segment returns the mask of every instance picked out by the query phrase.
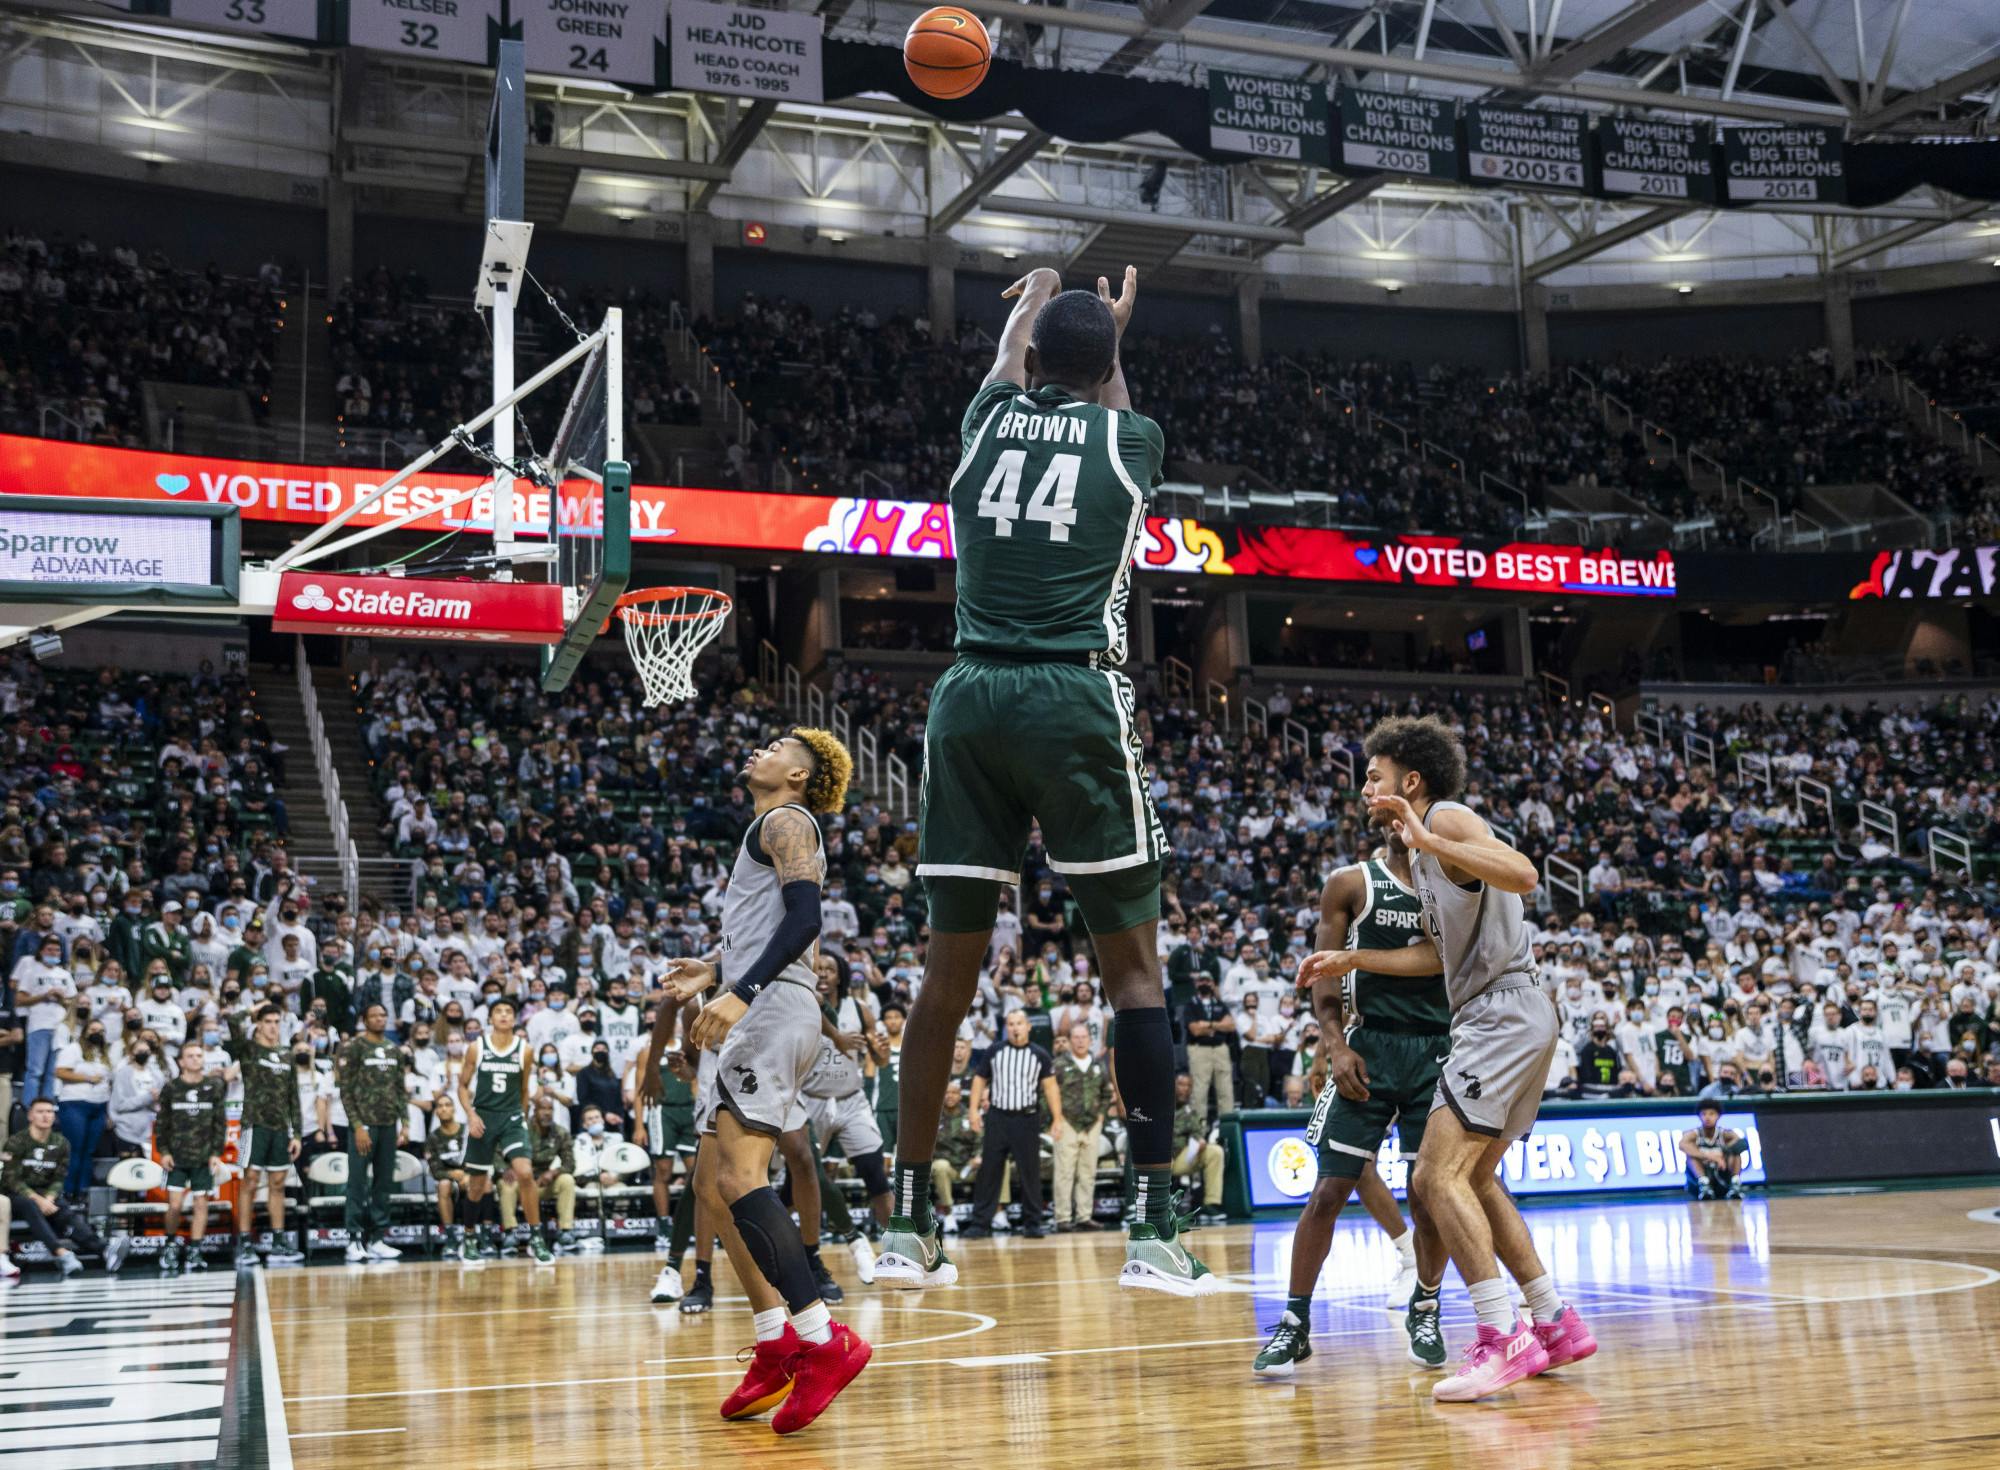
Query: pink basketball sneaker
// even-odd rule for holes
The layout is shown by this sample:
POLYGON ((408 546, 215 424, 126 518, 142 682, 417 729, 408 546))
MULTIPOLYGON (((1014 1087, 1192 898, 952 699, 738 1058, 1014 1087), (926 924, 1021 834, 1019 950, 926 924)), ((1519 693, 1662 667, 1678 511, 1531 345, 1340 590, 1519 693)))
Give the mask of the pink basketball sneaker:
POLYGON ((1514 1333, 1506 1334, 1486 1324, 1479 1324, 1477 1339, 1463 1352, 1457 1372, 1434 1385, 1433 1396, 1437 1401, 1464 1402, 1476 1400, 1547 1369, 1549 1356, 1531 1326, 1517 1320, 1514 1333))
POLYGON ((1598 1343, 1574 1308, 1566 1304, 1559 1316, 1550 1323, 1534 1323, 1533 1332, 1548 1356, 1545 1372, 1591 1357, 1597 1350, 1598 1343))

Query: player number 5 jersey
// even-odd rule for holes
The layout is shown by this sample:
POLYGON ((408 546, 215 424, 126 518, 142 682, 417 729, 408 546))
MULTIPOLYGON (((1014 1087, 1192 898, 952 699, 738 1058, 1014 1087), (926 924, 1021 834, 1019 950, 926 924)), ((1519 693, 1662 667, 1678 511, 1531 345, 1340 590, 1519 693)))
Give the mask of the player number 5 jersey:
POLYGON ((949 493, 957 575, 957 648, 964 653, 1095 653, 1107 668, 1124 664, 1127 652, 1126 612, 1132 569, 1150 491, 1160 483, 1165 444, 1158 424, 1133 410, 1112 410, 1074 398, 1056 384, 1029 391, 1003 380, 981 388, 962 421, 963 456, 949 493))

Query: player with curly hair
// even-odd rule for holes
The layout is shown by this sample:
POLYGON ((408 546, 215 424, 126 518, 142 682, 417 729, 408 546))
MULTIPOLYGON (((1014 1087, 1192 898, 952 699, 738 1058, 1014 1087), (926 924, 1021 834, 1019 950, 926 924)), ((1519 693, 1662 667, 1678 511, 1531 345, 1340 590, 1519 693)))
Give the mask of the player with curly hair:
POLYGON ((772 1427, 787 1434, 809 1425, 868 1363, 873 1348, 849 1328, 832 1320, 798 1225, 768 1183, 771 1154, 781 1133, 804 1124, 801 1086, 819 1059, 822 1023, 814 966, 826 856, 816 814, 841 811, 852 772, 851 755, 827 730, 797 728, 752 753, 741 772, 755 811, 731 874, 725 901, 721 950, 714 960, 678 959, 664 981, 672 1005, 686 1005, 720 979, 723 991, 700 1010, 688 1032, 692 1046, 716 1053, 713 1080, 694 1121, 704 1138, 696 1183, 720 1208, 755 1270, 740 1272, 753 1309, 757 1344, 745 1381, 721 1406, 724 1418, 743 1418, 774 1408, 772 1427))
MULTIPOLYGON (((1300 985, 1328 982, 1357 969, 1417 984, 1442 971, 1451 1014, 1450 1055, 1436 1088, 1411 1183, 1412 1197, 1435 1227, 1467 1286, 1480 1326, 1457 1371, 1434 1385, 1433 1396, 1441 1401, 1471 1401, 1522 1379, 1593 1355, 1597 1342, 1574 1309, 1563 1301, 1496 1169, 1512 1142, 1531 1133, 1560 1030, 1557 1009, 1542 984, 1528 936, 1523 900, 1540 882, 1534 862, 1495 836, 1485 820, 1458 799, 1466 783, 1466 756, 1458 735, 1436 717, 1384 719, 1364 739, 1368 764, 1363 789, 1373 819, 1407 848, 1428 944, 1319 951, 1300 966, 1300 985), (1523 1325, 1500 1269, 1503 1261, 1519 1283, 1533 1320, 1523 1325)), ((1420 1276, 1412 1313, 1434 1302, 1438 1280, 1420 1276)))

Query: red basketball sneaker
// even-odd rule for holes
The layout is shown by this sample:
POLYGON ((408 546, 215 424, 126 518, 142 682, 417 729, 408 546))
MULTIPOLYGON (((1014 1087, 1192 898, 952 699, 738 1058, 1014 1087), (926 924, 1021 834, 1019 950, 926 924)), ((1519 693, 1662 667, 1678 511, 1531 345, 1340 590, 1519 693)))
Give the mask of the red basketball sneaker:
POLYGON ((721 1405, 720 1414, 726 1420, 735 1420, 758 1415, 780 1404, 792 1392, 794 1363, 799 1352, 806 1346, 788 1323, 779 1338, 757 1343, 747 1371, 742 1381, 721 1405))
POLYGON ((835 1397, 860 1373, 872 1356, 872 1346, 844 1325, 833 1323, 828 1343, 796 1345, 790 1365, 793 1374, 791 1394, 772 1418, 772 1427, 778 1434, 789 1434, 806 1428, 827 1408, 835 1397))

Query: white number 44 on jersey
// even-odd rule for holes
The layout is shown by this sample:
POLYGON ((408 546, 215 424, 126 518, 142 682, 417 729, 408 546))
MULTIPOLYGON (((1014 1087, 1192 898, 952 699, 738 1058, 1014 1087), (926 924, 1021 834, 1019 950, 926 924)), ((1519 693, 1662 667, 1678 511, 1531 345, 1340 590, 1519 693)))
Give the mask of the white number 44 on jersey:
POLYGON ((1070 454, 1053 455, 1024 512, 1018 500, 1027 450, 1017 448, 1002 452, 981 491, 977 514, 995 521, 995 534, 1001 537, 1012 536, 1017 519, 1047 523, 1052 542, 1066 542, 1077 519, 1075 504, 1077 480, 1081 465, 1081 456, 1070 454))

